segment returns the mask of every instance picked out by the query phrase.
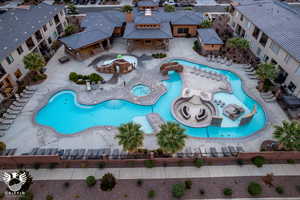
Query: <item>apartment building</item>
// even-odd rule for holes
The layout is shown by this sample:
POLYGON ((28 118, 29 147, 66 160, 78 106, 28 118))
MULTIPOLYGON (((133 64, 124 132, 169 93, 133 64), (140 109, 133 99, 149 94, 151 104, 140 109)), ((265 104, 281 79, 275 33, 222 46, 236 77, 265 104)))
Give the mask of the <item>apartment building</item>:
POLYGON ((23 61, 23 57, 32 52, 40 53, 47 61, 53 54, 50 48, 52 44, 64 30, 64 29, 67 24, 64 8, 63 6, 55 6, 42 3, 36 6, 22 6, 12 9, 10 9, 0 15, 0 102, 4 99, 10 97, 17 89, 17 82, 23 78, 26 75, 27 71, 24 66, 23 61))
POLYGON ((285 91, 290 94, 300 97, 300 14, 286 4, 278 1, 268 0, 238 0, 233 2, 230 10, 231 16, 229 24, 237 35, 246 39, 250 42, 251 49, 254 54, 261 59, 262 62, 271 63, 277 65, 280 71, 278 78, 276 80, 277 83, 281 84, 285 91))

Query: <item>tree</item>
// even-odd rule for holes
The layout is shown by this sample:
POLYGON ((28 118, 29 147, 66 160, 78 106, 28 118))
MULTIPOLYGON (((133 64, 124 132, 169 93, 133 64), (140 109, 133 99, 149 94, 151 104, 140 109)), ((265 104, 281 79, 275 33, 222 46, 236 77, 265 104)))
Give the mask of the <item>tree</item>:
POLYGON ((6 148, 6 144, 4 142, 0 141, 0 152, 3 152, 6 148))
POLYGON ((175 12, 176 9, 174 5, 170 5, 166 4, 165 6, 164 4, 164 11, 167 12, 175 12))
POLYGON ((200 28, 211 28, 213 24, 214 23, 210 20, 207 19, 205 20, 200 24, 200 28))
POLYGON ((140 129, 141 127, 141 125, 130 122, 130 123, 125 124, 121 125, 118 129, 119 130, 119 134, 114 137, 119 140, 119 145, 122 145, 124 150, 128 151, 129 152, 133 152, 137 151, 137 149, 143 146, 144 134, 142 130, 140 129))
POLYGON ((67 8, 69 14, 78 14, 78 11, 75 5, 73 4, 69 4, 67 8))
POLYGON ((158 144, 163 151, 164 152, 173 154, 183 149, 185 145, 185 140, 187 137, 184 133, 185 129, 181 128, 179 124, 172 122, 168 122, 164 124, 163 124, 159 127, 161 128, 160 132, 157 135, 158 144))
POLYGON ((68 36, 73 34, 76 33, 77 29, 77 27, 75 25, 71 24, 65 27, 65 31, 63 32, 65 32, 65 36, 68 36))
POLYGON ((122 10, 122 12, 128 13, 132 12, 133 9, 132 6, 128 5, 124 5, 121 10, 122 10))
POLYGON ((273 135, 283 146, 286 150, 295 150, 299 151, 300 149, 300 123, 296 121, 290 121, 292 122, 287 121, 283 121, 282 124, 283 125, 276 125, 274 126, 275 130, 273 133, 273 135))
POLYGON ((264 88, 264 90, 268 90, 268 88, 267 86, 271 84, 270 79, 271 80, 273 80, 277 77, 278 73, 278 70, 275 65, 266 63, 263 63, 259 64, 257 69, 256 72, 256 73, 258 77, 261 81, 260 83, 262 84, 260 88, 264 88), (265 84, 269 82, 270 82, 270 84, 267 85, 265 84))
POLYGON ((110 191, 115 187, 116 183, 116 178, 112 175, 114 174, 108 173, 107 173, 102 177, 100 186, 101 190, 106 191, 110 191))
POLYGON ((23 61, 25 68, 31 71, 35 72, 39 75, 41 74, 40 70, 46 65, 44 58, 40 54, 36 53, 29 53, 28 55, 24 56, 23 61))
POLYGON ((242 38, 236 37, 235 37, 233 38, 228 39, 227 43, 228 47, 239 49, 248 49, 250 47, 249 43, 250 42, 242 38))

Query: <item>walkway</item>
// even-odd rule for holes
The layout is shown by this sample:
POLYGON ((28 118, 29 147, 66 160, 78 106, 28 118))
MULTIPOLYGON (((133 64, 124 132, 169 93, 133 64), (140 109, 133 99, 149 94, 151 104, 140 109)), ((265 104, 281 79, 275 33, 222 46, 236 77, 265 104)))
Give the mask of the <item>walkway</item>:
MULTIPOLYGON (((269 164, 262 167, 263 168, 258 168, 253 165, 245 165, 241 167, 237 165, 217 166, 204 166, 200 168, 192 167, 156 167, 151 169, 147 168, 106 168, 102 169, 94 168, 71 168, 43 169, 35 170, 30 168, 29 170, 34 180, 84 180, 88 176, 92 175, 97 178, 102 177, 105 173, 110 172, 114 174, 117 179, 161 179, 184 178, 227 177, 256 176, 264 176, 268 173, 272 173, 276 176, 300 176, 300 164, 269 164)), ((12 170, 1 170, 4 171, 14 171, 12 170)))

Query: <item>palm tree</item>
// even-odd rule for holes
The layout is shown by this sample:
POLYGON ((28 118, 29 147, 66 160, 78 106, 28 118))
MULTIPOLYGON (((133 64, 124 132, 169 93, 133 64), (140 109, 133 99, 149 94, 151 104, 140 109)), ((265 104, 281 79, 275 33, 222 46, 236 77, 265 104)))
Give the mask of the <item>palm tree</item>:
POLYGON ((78 12, 77 7, 73 4, 69 4, 67 8, 69 14, 78 14, 78 12))
POLYGON ((163 151, 163 152, 173 154, 183 149, 185 145, 185 139, 188 137, 184 134, 185 130, 186 129, 181 128, 179 124, 172 122, 168 122, 164 124, 163 124, 159 127, 161 128, 160 132, 157 135, 158 144, 163 151))
POLYGON ((257 69, 256 72, 256 73, 258 77, 261 81, 260 82, 261 85, 259 86, 260 90, 264 88, 266 90, 268 90, 268 88, 266 88, 266 85, 267 81, 272 80, 273 80, 277 77, 278 71, 275 65, 266 63, 263 63, 259 64, 257 69))
POLYGON ((300 123, 296 121, 290 121, 292 122, 287 121, 283 121, 282 124, 283 125, 276 125, 274 126, 275 130, 273 133, 274 137, 283 145, 285 149, 290 150, 300 150, 300 123))
POLYGON ((65 31, 63 32, 65 32, 65 36, 68 36, 72 34, 76 33, 77 29, 77 27, 75 25, 71 24, 65 27, 65 31))
POLYGON ((128 5, 124 5, 121 10, 122 10, 122 12, 128 13, 132 12, 133 9, 132 6, 128 5))
POLYGON ((41 75, 40 69, 41 70, 46 64, 44 59, 41 54, 35 53, 29 53, 28 55, 24 56, 23 61, 25 68, 31 71, 35 72, 39 75, 41 75))
POLYGON ((143 146, 144 134, 142 130, 140 129, 141 127, 141 125, 130 122, 131 123, 123 124, 118 128, 119 132, 119 134, 114 137, 119 140, 119 145, 122 145, 124 150, 130 152, 136 152, 138 149, 139 148, 143 146))
POLYGON ((236 37, 228 39, 227 44, 227 46, 231 48, 242 49, 248 49, 250 47, 249 43, 250 42, 242 38, 236 37))
POLYGON ((213 23, 211 20, 205 20, 200 24, 200 28, 211 28, 213 23))
POLYGON ((175 12, 176 9, 174 5, 170 5, 166 4, 165 6, 164 4, 164 11, 167 12, 175 12))

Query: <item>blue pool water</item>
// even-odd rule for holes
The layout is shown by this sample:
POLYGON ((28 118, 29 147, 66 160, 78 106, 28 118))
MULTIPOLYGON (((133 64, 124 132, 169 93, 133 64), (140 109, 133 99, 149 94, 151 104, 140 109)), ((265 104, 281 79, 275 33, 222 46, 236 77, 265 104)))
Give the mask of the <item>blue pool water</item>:
POLYGON ((133 95, 138 96, 145 96, 149 94, 150 94, 151 91, 149 87, 141 84, 134 86, 131 91, 133 95))
MULTIPOLYGON (((136 120, 137 117, 144 116, 152 112, 159 113, 165 121, 176 121, 171 114, 171 103, 180 95, 182 83, 179 75, 174 72, 169 72, 170 79, 163 82, 168 90, 154 105, 148 106, 137 105, 124 100, 111 100, 103 102, 99 104, 90 106, 77 103, 76 95, 73 91, 67 90, 58 93, 51 98, 46 106, 41 109, 37 114, 35 119, 37 123, 54 128, 58 132, 62 134, 72 134, 86 129, 91 127, 105 125, 119 126, 120 124, 132 121, 141 122, 145 132, 152 131, 150 125, 143 119, 136 120)), ((186 130, 186 134, 195 137, 203 137, 236 138, 250 135, 255 132, 263 128, 266 120, 265 114, 261 106, 251 98, 245 94, 241 86, 241 81, 239 77, 233 73, 225 70, 219 70, 213 69, 207 66, 193 63, 183 60, 174 60, 186 66, 191 66, 213 71, 224 74, 231 83, 233 94, 219 93, 215 94, 215 99, 221 99, 227 103, 232 101, 241 105, 245 108, 247 115, 253 108, 255 104, 257 107, 257 112, 252 120, 247 124, 243 126, 237 126, 238 122, 234 122, 229 119, 224 119, 221 127, 217 127, 211 126, 203 128, 193 128, 182 125, 186 130)))

